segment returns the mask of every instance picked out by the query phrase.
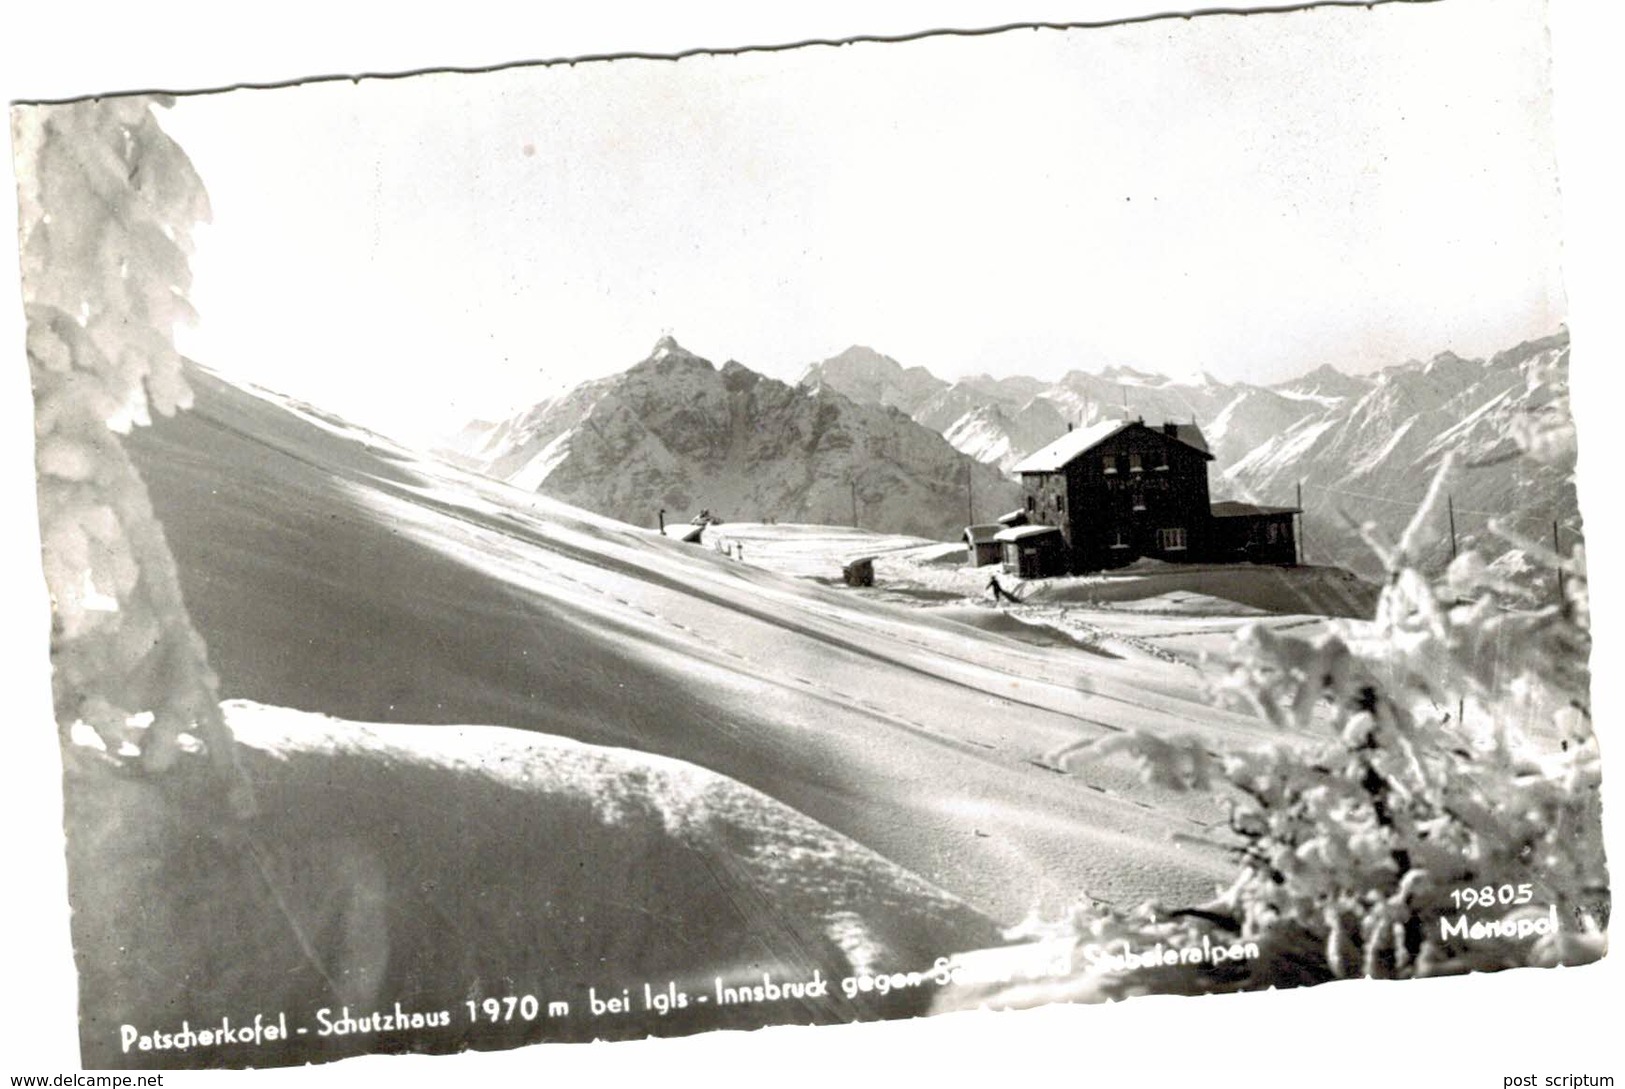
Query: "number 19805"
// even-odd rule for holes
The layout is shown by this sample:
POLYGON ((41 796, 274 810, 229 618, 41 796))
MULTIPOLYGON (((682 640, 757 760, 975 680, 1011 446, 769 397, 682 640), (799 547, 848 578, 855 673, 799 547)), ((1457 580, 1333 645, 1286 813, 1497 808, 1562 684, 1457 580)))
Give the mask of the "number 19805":
POLYGON ((1503 884, 1495 886, 1466 887, 1452 890, 1451 895, 1457 909, 1497 906, 1508 906, 1528 904, 1533 900, 1533 889, 1531 883, 1503 884))

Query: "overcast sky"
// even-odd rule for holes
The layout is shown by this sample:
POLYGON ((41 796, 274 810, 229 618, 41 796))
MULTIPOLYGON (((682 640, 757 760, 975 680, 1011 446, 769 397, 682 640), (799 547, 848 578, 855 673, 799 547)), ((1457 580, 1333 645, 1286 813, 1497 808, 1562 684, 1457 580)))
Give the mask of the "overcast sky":
POLYGON ((1554 330, 1564 319, 1544 25, 1532 0, 1450 2, 1170 20, 1094 30, 1045 30, 661 61, 626 60, 184 97, 160 119, 191 156, 211 195, 215 222, 199 231, 191 297, 203 317, 182 346, 201 360, 411 439, 454 429, 638 362, 665 331, 718 364, 729 358, 790 381, 808 364, 858 342, 950 378, 983 371, 1048 376, 1120 363, 1177 374, 1204 369, 1222 378, 1272 382, 1324 363, 1359 371, 1447 349, 1478 356, 1554 330))

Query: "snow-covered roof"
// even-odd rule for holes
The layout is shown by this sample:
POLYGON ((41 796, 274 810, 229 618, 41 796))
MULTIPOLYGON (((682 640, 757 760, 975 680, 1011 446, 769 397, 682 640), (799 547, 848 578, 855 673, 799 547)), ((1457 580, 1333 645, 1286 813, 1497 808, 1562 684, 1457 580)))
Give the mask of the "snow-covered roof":
POLYGON ((1052 534, 1058 535, 1060 531, 1057 527, 1042 525, 1026 525, 1001 529, 993 539, 998 542, 1017 541, 1052 534))
MULTIPOLYGON (((1057 471, 1091 449, 1129 427, 1146 426, 1142 420, 1101 420, 1087 427, 1072 430, 1013 466, 1011 473, 1046 472, 1057 471)), ((1156 433, 1165 434, 1194 449, 1206 457, 1212 458, 1205 439, 1196 424, 1180 424, 1168 423, 1162 429, 1146 428, 1156 433)))
POLYGON ((964 535, 968 542, 973 545, 993 542, 996 534, 1006 527, 999 524, 981 524, 966 527, 964 535))
POLYGON ((1005 526, 1010 526, 1023 524, 1028 520, 1026 510, 1018 508, 1000 516, 997 520, 1000 525, 1005 526))
POLYGON ((1017 463, 1011 471, 1015 473, 1056 471, 1093 447, 1132 425, 1133 421, 1103 420, 1083 428, 1074 429, 1017 463))
POLYGON ((1301 509, 1296 507, 1258 505, 1236 501, 1219 501, 1211 504, 1211 515, 1216 518, 1290 514, 1301 513, 1301 509))

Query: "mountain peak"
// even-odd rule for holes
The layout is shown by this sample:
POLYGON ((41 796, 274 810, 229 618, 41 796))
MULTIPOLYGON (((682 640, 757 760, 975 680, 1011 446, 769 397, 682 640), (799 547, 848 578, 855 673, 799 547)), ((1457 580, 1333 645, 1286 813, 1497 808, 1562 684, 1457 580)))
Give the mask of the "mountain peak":
POLYGON ((911 416, 926 400, 949 385, 920 366, 904 367, 894 359, 863 345, 852 345, 837 355, 808 366, 800 379, 800 384, 809 388, 825 388, 838 392, 859 403, 894 407, 911 416))
POLYGON ((1267 388, 1280 392, 1326 398, 1338 398, 1361 395, 1369 389, 1373 379, 1351 376, 1329 363, 1323 363, 1301 376, 1287 381, 1274 383, 1267 388))
POLYGON ((702 364, 709 369, 715 369, 713 364, 680 345, 672 335, 667 334, 660 337, 648 357, 635 367, 633 371, 652 366, 659 371, 664 364, 702 364))
POLYGON ((675 339, 675 337, 668 333, 661 336, 655 345, 649 357, 655 359, 663 358, 665 355, 674 353, 689 354, 675 339))
POLYGON ((828 364, 840 363, 877 365, 887 369, 903 370, 902 365, 890 357, 866 346, 854 344, 824 362, 828 364))

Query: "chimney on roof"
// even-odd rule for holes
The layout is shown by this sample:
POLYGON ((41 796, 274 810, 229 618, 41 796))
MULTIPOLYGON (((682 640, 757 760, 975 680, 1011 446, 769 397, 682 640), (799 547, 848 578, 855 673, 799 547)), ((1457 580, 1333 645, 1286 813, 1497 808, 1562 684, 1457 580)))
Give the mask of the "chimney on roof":
POLYGON ((1178 424, 1174 422, 1164 422, 1162 429, 1165 435, 1172 437, 1177 437, 1178 424))

